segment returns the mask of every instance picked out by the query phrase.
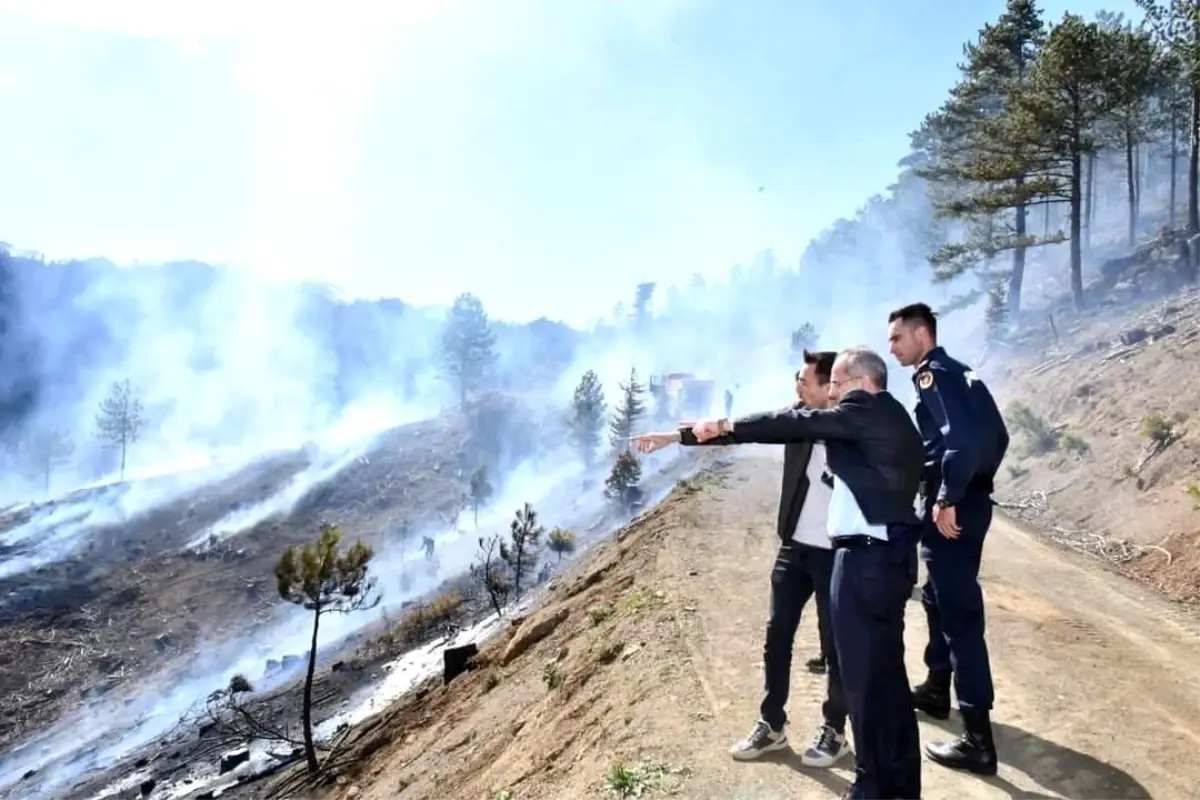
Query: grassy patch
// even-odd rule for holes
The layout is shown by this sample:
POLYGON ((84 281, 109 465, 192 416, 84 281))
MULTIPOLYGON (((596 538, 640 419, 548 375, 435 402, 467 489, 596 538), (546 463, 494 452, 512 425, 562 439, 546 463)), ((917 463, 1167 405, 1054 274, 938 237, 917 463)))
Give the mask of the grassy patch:
POLYGON ((674 770, 664 763, 647 761, 630 766, 618 762, 611 767, 605 777, 605 783, 609 791, 622 798, 631 798, 642 797, 659 788, 672 776, 686 777, 687 771, 682 769, 674 770))

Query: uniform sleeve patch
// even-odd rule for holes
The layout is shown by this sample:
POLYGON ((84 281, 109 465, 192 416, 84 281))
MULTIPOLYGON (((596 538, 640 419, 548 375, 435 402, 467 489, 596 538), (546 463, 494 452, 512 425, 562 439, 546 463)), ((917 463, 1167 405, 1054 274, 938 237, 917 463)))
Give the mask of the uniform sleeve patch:
POLYGON ((934 377, 931 371, 925 371, 918 377, 918 387, 922 390, 928 390, 934 385, 934 377))

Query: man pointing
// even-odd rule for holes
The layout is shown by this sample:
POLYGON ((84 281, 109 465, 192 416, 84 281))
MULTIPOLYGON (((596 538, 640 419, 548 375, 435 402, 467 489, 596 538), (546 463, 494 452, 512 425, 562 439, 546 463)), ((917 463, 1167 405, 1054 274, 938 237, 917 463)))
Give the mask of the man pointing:
POLYGON ((856 778, 846 797, 878 800, 920 797, 920 759, 917 723, 905 668, 903 635, 905 605, 916 579, 916 545, 920 525, 913 508, 923 469, 922 441, 905 408, 887 392, 887 369, 882 357, 864 347, 842 351, 833 364, 828 393, 835 406, 827 409, 788 409, 695 424, 691 429, 637 437, 638 449, 648 453, 674 442, 705 442, 724 436, 732 443, 784 444, 817 440, 825 442, 828 468, 834 478, 826 526, 836 550, 831 587, 831 620, 843 687, 855 740, 856 778))

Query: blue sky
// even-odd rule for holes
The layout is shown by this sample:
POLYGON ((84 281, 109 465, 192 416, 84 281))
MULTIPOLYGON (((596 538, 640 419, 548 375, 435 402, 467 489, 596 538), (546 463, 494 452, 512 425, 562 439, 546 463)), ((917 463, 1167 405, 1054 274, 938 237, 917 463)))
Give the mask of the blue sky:
MULTIPOLYGON (((242 265, 272 279, 313 279, 336 283, 352 296, 397 296, 416 303, 448 303, 460 290, 478 293, 494 316, 521 320, 546 315, 578 324, 606 314, 641 281, 684 282, 696 271, 714 278, 766 247, 792 262, 816 233, 891 183, 911 130, 954 81, 962 43, 1002 10, 1001 0, 739 0, 419 0, 290 4, 249 0, 0 0, 0 240, 56 258, 101 255, 121 261, 197 258, 242 265)), ((1070 9, 1089 16, 1101 8, 1132 13, 1133 1, 1070 3, 1070 9)), ((1068 3, 1046 2, 1046 19, 1058 20, 1068 3)))

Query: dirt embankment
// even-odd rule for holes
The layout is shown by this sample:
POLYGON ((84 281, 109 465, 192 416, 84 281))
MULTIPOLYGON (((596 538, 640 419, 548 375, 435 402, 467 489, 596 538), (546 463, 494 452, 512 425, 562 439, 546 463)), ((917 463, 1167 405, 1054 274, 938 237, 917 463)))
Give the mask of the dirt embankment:
MULTIPOLYGON (((484 647, 477 668, 444 687, 433 679, 351 734, 328 798, 386 800, 432 797, 507 800, 668 795, 755 798, 838 796, 851 777, 852 759, 832 771, 804 770, 790 751, 758 763, 734 763, 726 749, 754 723, 761 685, 760 654, 770 566, 777 545, 773 525, 779 470, 775 452, 756 453, 680 488, 670 499, 555 580, 546 605, 484 647)), ((1200 691, 1200 647, 1187 612, 1000 521, 990 535, 984 573, 998 700, 995 718, 1002 765, 999 777, 987 781, 924 765, 925 798, 1054 797, 1125 798, 1189 796, 1200 783, 1200 714, 1194 701, 1200 691)), ((801 746, 818 718, 824 680, 796 669, 790 708, 796 745, 801 746)), ((919 602, 909 605, 909 675, 918 677, 926 628, 919 602)), ((797 661, 817 647, 811 612, 796 643, 797 661)), ((947 736, 941 724, 921 723, 925 741, 947 736)))
POLYGON ((1013 451, 1000 478, 998 496, 1009 511, 1021 517, 1041 533, 1070 548, 1083 552, 1150 584, 1173 599, 1200 603, 1200 375, 1200 292, 1194 289, 1130 306, 1106 304, 1080 315, 1063 309, 1036 319, 1019 334, 1015 356, 982 370, 995 385, 1014 438, 1013 451))

